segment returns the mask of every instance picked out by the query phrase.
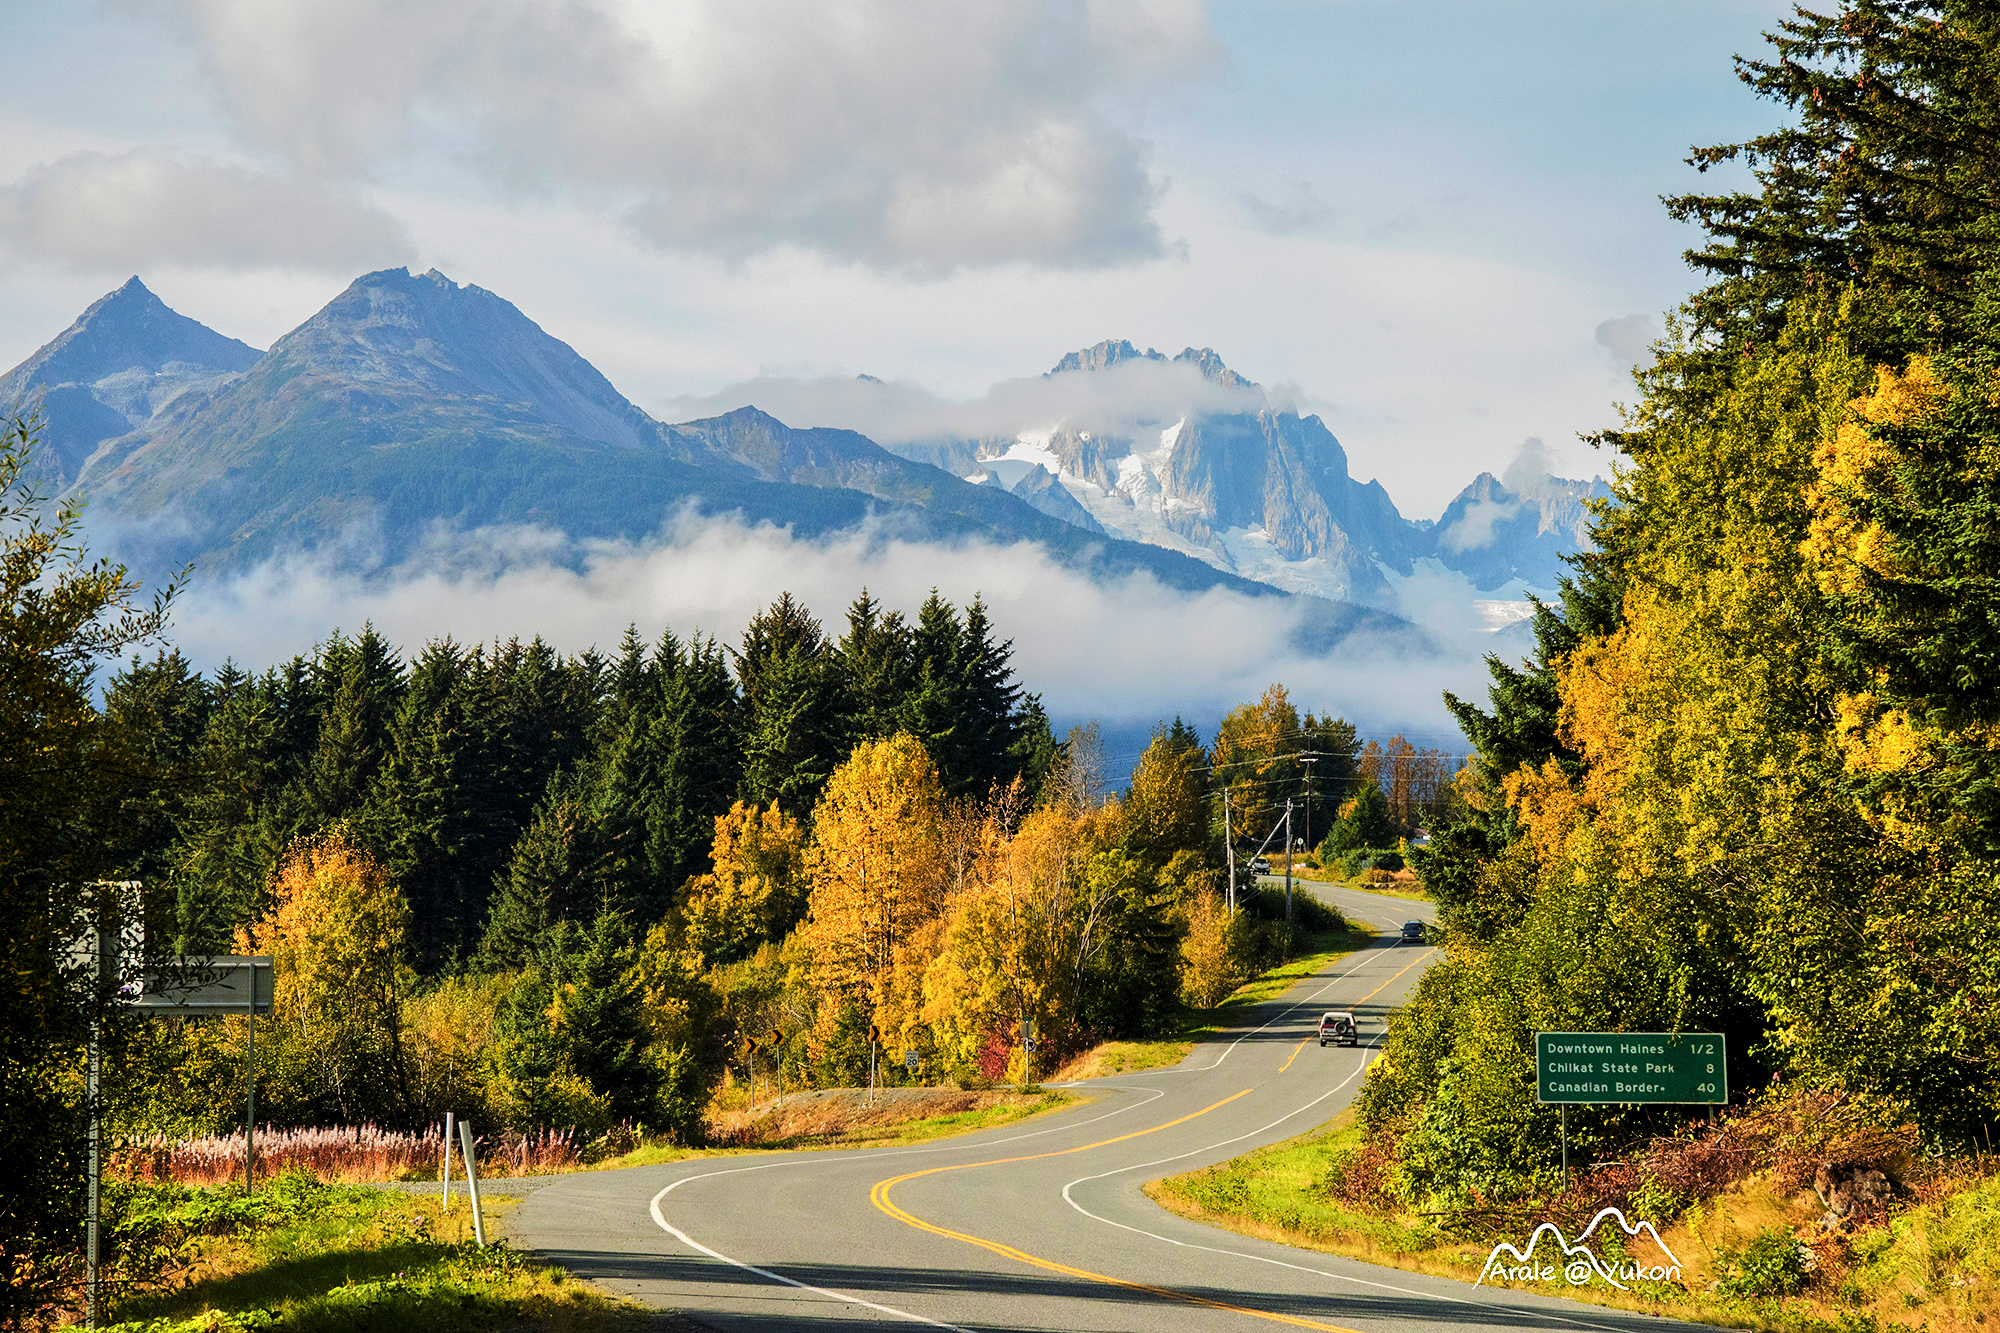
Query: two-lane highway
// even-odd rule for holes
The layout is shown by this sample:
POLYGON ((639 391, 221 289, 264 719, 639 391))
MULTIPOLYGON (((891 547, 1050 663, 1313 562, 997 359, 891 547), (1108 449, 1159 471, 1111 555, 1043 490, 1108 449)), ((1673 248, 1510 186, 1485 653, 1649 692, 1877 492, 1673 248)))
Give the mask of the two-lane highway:
POLYGON ((597 1284, 720 1330, 830 1330, 892 1322, 971 1330, 1197 1330, 1287 1327, 1340 1330, 1580 1328, 1659 1329, 1663 1321, 1415 1275, 1229 1234, 1166 1213, 1142 1195, 1143 1181, 1233 1157, 1321 1124, 1349 1102, 1379 1044, 1384 1020, 1436 954, 1426 947, 1395 942, 1401 921, 1430 917, 1429 905, 1313 886, 1384 932, 1375 943, 1294 986, 1283 998, 1244 1010, 1235 1028, 1199 1046, 1179 1067, 1089 1082, 1090 1103, 1040 1120, 922 1147, 715 1158, 572 1177, 530 1195, 513 1221, 516 1240, 597 1284), (1363 1020, 1360 1048, 1319 1047, 1312 1036, 1321 1011, 1351 1009, 1363 1020))

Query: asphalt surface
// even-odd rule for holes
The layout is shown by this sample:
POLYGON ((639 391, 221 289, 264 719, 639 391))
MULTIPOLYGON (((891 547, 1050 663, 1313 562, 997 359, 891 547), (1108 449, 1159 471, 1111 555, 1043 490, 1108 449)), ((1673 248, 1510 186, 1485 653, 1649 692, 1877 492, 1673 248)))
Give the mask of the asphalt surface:
POLYGON ((1093 1095, 1089 1104, 1009 1127, 915 1148, 752 1155, 572 1176, 534 1191, 509 1226, 514 1241, 602 1287, 725 1333, 830 1332, 895 1323, 968 1330, 1079 1330, 1141 1333, 1293 1327, 1390 1333, 1407 1330, 1660 1329, 1671 1321, 1402 1272, 1224 1232, 1166 1213, 1140 1193, 1143 1182, 1237 1156, 1320 1125, 1348 1104, 1379 1047, 1386 1014, 1401 1001, 1437 951, 1396 942, 1401 922, 1431 918, 1430 904, 1313 885, 1313 890, 1382 931, 1374 946, 1347 956, 1273 1001, 1243 1010, 1234 1029, 1199 1045, 1180 1066, 1075 1084, 1093 1095), (1355 1011, 1363 1031, 1360 1048, 1319 1047, 1311 1034, 1327 1008, 1355 1011))

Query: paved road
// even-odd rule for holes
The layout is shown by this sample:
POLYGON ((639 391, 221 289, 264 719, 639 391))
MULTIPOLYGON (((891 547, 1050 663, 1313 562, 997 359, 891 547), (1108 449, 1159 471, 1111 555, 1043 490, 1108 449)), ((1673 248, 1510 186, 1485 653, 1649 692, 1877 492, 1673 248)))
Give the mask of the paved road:
POLYGON ((1177 1068, 1091 1081, 1089 1104, 1019 1125, 918 1148, 760 1155, 575 1176, 531 1194, 512 1222, 514 1239, 596 1284, 727 1333, 843 1330, 894 1322, 964 1330, 1076 1330, 1160 1333, 1293 1327, 1391 1333, 1404 1330, 1660 1329, 1666 1321, 1404 1273, 1222 1232, 1163 1212, 1139 1191, 1143 1181, 1233 1157, 1324 1123, 1353 1097, 1385 1019, 1436 952, 1395 943, 1395 926, 1433 915, 1430 905, 1315 885, 1313 889, 1385 931, 1375 944, 1302 982, 1281 999, 1244 1011, 1237 1027, 1200 1046, 1177 1068), (1319 1047, 1309 1036, 1327 1007, 1352 1009, 1363 1021, 1361 1048, 1319 1047))

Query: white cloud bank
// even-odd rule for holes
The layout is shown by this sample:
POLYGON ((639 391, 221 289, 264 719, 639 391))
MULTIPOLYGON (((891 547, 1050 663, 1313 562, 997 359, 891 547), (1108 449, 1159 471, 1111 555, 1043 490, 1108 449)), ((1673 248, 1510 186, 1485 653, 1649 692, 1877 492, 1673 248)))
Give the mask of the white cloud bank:
POLYGON ((772 526, 683 518, 652 541, 579 543, 533 528, 438 534, 435 558, 367 577, 339 571, 320 556, 278 561, 231 578, 197 579, 176 610, 170 638, 199 665, 210 669, 227 657, 254 668, 286 660, 340 626, 352 632, 368 621, 407 651, 444 634, 469 642, 539 634, 561 649, 612 648, 629 622, 651 638, 664 628, 734 640, 751 616, 788 589, 839 634, 846 607, 864 586, 885 603, 913 613, 933 586, 961 606, 983 594, 999 633, 1014 642, 1016 674, 1061 719, 1142 725, 1176 715, 1211 720, 1278 680, 1301 706, 1344 715, 1374 734, 1400 730, 1422 743, 1463 748, 1438 699, 1442 688, 1484 697, 1478 654, 1493 641, 1466 636, 1438 656, 1413 656, 1361 635, 1324 654, 1294 642, 1309 607, 1296 599, 1170 590, 1144 574, 1102 583, 1059 565, 1034 544, 916 543, 872 526, 809 542, 772 526))
POLYGON ((1191 412, 1256 412, 1276 402, 1288 402, 1288 392, 1226 387, 1207 378, 1190 363, 1134 358, 1097 371, 1022 377, 1000 381, 974 400, 949 400, 912 381, 882 381, 871 377, 797 377, 766 375, 707 394, 680 397, 667 404, 667 414, 673 421, 712 416, 752 404, 795 426, 835 426, 858 431, 881 443, 951 438, 1011 437, 1025 430, 1049 429, 1067 421, 1097 432, 1126 435, 1191 412))
POLYGON ((78 152, 61 157, 0 188, 0 248, 72 269, 132 272, 159 264, 223 270, 294 269, 339 274, 408 260, 416 249, 403 224, 341 186, 267 174, 240 165, 144 148, 117 154, 78 152))
POLYGON ((1148 170, 1146 144, 1119 124, 1120 112, 1215 63, 1219 53, 1203 0, 962 0, 945 6, 866 0, 830 5, 801 0, 568 0, 438 0, 416 7, 394 0, 155 0, 189 35, 226 110, 246 142, 325 179, 366 179, 413 145, 448 144, 481 175, 525 193, 559 190, 617 208, 636 234, 658 247, 739 259, 790 246, 889 270, 926 274, 1021 261, 1063 269, 1154 258, 1170 249, 1152 212, 1165 184, 1148 170))

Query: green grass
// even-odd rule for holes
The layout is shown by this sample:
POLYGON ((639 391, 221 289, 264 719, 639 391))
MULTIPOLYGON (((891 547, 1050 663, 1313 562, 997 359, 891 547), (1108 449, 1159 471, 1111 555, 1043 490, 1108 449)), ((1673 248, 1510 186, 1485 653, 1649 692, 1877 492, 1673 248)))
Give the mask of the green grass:
POLYGON ((1440 1238, 1430 1225, 1347 1209, 1328 1195, 1326 1186, 1361 1146, 1361 1135, 1350 1109, 1309 1134, 1206 1168, 1152 1183, 1146 1191, 1174 1211, 1261 1234, 1307 1239, 1324 1247, 1335 1241, 1347 1242, 1341 1250, 1365 1258, 1422 1253, 1436 1246, 1440 1238))
MULTIPOLYGON (((645 1316, 633 1308, 566 1278, 560 1270, 537 1266, 499 1242, 483 1249, 472 1242, 470 1211, 462 1199, 453 1211, 441 1212, 437 1198, 320 1183, 288 1175, 246 1202, 235 1187, 147 1187, 135 1199, 139 1229, 173 1259, 162 1271, 178 1279, 162 1289, 125 1295, 111 1304, 111 1316, 122 1333, 205 1333, 276 1326, 306 1332, 470 1333, 527 1327, 569 1333, 637 1329, 645 1316)), ((491 1240, 514 1200, 489 1199, 481 1213, 491 1240)))
MULTIPOLYGON (((1730 1297, 1717 1288, 1733 1273, 1731 1263, 1760 1234, 1818 1236, 1815 1220, 1824 1207, 1810 1192, 1786 1193, 1765 1176, 1755 1176, 1662 1228, 1663 1239, 1686 1266, 1680 1283, 1649 1283, 1627 1295, 1602 1287, 1561 1289, 1561 1294, 1602 1305, 1775 1333, 1857 1333, 1872 1329, 1920 1328, 1929 1333, 1972 1333, 2000 1326, 2000 1177, 1972 1178, 1934 1203, 1911 1204, 1899 1215, 1821 1248, 1821 1270, 1794 1296, 1730 1297)), ((1334 1188, 1363 1142, 1351 1108, 1316 1130, 1217 1165, 1147 1183, 1145 1192, 1170 1211, 1237 1232, 1389 1266, 1467 1281, 1477 1278, 1493 1243, 1518 1236, 1449 1234, 1434 1219, 1393 1204, 1345 1203, 1334 1188)))

